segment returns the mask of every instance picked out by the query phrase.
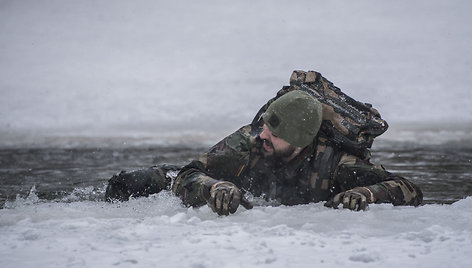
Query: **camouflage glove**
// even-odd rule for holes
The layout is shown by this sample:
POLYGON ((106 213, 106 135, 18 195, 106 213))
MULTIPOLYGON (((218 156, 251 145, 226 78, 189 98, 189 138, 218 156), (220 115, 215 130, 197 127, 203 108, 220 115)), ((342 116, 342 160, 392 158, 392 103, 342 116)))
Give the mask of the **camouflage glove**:
POLYGON ((343 203, 343 208, 347 208, 351 210, 357 210, 355 211, 365 210, 369 203, 375 202, 373 194, 371 190, 366 187, 357 187, 350 190, 335 195, 332 199, 325 203, 326 207, 338 208, 339 204, 343 203))
POLYGON ((214 212, 218 213, 218 215, 227 215, 235 213, 240 203, 246 208, 249 209, 253 207, 242 195, 240 190, 233 183, 224 181, 220 181, 212 185, 210 189, 210 194, 207 202, 214 212))

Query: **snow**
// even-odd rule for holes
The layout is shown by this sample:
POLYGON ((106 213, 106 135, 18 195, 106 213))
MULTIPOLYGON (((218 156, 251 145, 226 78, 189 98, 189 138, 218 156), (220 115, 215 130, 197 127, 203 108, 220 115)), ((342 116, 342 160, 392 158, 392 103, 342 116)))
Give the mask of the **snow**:
POLYGON ((213 143, 250 121, 260 107, 283 86, 287 84, 292 71, 297 69, 318 71, 349 95, 360 101, 372 103, 389 123, 392 129, 398 129, 401 124, 442 124, 447 121, 454 127, 472 126, 471 89, 472 56, 469 52, 472 43, 470 1, 376 1, 372 0, 352 1, 248 1, 175 1, 169 2, 145 0, 131 1, 63 1, 57 0, 31 1, 1 1, 0 5, 0 137, 0 145, 37 146, 63 138, 86 139, 90 137, 116 137, 126 141, 136 139, 151 139, 155 142, 180 143, 184 141, 213 143))
MULTIPOLYGON (((472 31, 471 2, 463 0, 376 1, 372 0, 350 1, 276 0, 204 1, 100 0, 94 1, 28 0, 18 1, 0 0, 0 146, 58 146, 63 147, 171 144, 193 143, 212 144, 251 120, 260 107, 287 83, 293 70, 317 70, 354 99, 373 104, 390 124, 390 130, 379 139, 435 144, 454 143, 470 146, 472 134, 472 75, 472 31)), ((197 209, 183 207, 179 199, 166 192, 120 204, 76 200, 75 196, 53 202, 38 199, 34 192, 26 199, 19 198, 0 211, 0 267, 340 267, 353 266, 360 267, 469 267, 472 249, 472 198, 468 197, 450 205, 426 205, 416 208, 373 204, 367 212, 328 209, 319 204, 284 207, 258 206, 251 210, 240 208, 236 214, 228 217, 217 217, 207 206, 197 209)), ((86 189, 77 189, 82 194, 89 194, 86 189)))
POLYGON ((89 201, 71 202, 42 202, 33 196, 8 203, 8 208, 0 210, 0 267, 6 267, 221 267, 344 267, 354 265, 361 267, 448 267, 452 263, 459 267, 467 267, 470 261, 470 253, 472 249, 472 198, 468 197, 450 205, 426 205, 419 207, 394 207, 390 204, 372 205, 364 212, 325 208, 321 203, 287 207, 257 206, 251 210, 240 208, 235 214, 228 217, 219 217, 206 206, 197 209, 183 207, 179 199, 165 191, 151 197, 135 199, 129 202, 113 204, 89 201))

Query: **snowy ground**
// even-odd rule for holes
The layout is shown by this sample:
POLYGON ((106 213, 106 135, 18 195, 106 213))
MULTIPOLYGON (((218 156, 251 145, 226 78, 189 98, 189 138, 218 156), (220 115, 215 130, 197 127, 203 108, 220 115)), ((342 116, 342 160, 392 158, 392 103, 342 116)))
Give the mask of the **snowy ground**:
MULTIPOLYGON (((390 129, 381 139, 426 143, 453 142, 470 146, 472 134, 472 75, 472 21, 470 1, 410 0, 386 1, 367 0, 357 1, 268 1, 153 1, 149 0, 123 1, 0 0, 0 146, 58 146, 63 147, 130 144, 193 143, 212 144, 251 120, 261 105, 288 81, 291 72, 296 69, 319 71, 349 95, 361 101, 373 103, 390 124, 390 129)), ((0 211, 0 267, 319 267, 379 267, 469 267, 472 249, 472 198, 468 197, 451 205, 426 205, 418 208, 375 205, 368 211, 359 213, 325 208, 320 204, 290 207, 258 207, 249 211, 242 209, 230 217, 217 217, 207 207, 188 209, 181 206, 179 200, 165 193, 121 204, 85 201, 49 202, 38 200, 33 192, 27 199, 19 199, 0 211)))
POLYGON ((395 130, 401 124, 453 123, 452 127, 472 124, 471 89, 472 54, 471 1, 450 1, 379 1, 373 0, 351 1, 284 1, 278 0, 204 1, 156 1, 150 0, 122 1, 0 0, 0 145, 42 145, 46 137, 103 137, 152 138, 171 143, 207 140, 212 143, 250 121, 259 108, 283 86, 287 84, 292 70, 317 70, 354 98, 374 104, 395 130))
POLYGON ((10 209, 0 210, 0 266, 5 268, 16 267, 227 267, 430 267, 469 267, 472 247, 472 198, 468 197, 451 205, 427 205, 420 207, 394 207, 390 205, 371 205, 368 211, 359 213, 346 210, 334 210, 326 208, 321 204, 313 204, 290 207, 256 207, 251 210, 240 209, 236 214, 228 217, 218 217, 207 206, 197 209, 185 208, 180 205, 180 200, 165 192, 152 197, 133 200, 127 203, 115 204, 88 201, 67 203, 38 202, 34 195, 9 203, 10 209))

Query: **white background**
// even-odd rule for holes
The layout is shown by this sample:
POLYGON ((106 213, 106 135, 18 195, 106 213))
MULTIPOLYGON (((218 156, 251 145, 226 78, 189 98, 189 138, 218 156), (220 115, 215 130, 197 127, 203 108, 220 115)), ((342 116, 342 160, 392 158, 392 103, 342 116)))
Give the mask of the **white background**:
POLYGON ((472 52, 472 22, 470 1, 238 1, 18 1, 0 0, 0 135, 0 144, 20 144, 43 137, 151 137, 165 140, 193 138, 212 143, 250 121, 259 108, 283 86, 287 85, 291 72, 297 69, 318 71, 349 95, 361 101, 373 103, 394 130, 405 124, 417 126, 431 125, 446 129, 470 127, 472 120, 471 90, 472 52))

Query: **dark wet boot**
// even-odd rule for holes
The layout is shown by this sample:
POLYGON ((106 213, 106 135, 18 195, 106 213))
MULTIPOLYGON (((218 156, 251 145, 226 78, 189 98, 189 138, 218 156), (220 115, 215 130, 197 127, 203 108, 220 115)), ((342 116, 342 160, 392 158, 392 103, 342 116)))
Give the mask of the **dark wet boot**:
POLYGON ((151 168, 127 172, 128 171, 122 171, 118 174, 114 175, 108 182, 105 196, 105 200, 109 202, 116 201, 127 201, 131 196, 133 197, 148 196, 169 188, 172 180, 165 175, 170 170, 177 170, 177 167, 171 166, 155 166, 151 168))

